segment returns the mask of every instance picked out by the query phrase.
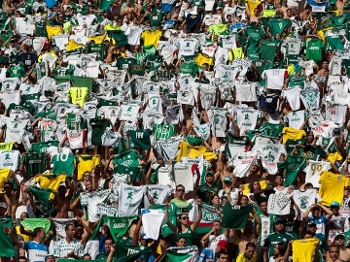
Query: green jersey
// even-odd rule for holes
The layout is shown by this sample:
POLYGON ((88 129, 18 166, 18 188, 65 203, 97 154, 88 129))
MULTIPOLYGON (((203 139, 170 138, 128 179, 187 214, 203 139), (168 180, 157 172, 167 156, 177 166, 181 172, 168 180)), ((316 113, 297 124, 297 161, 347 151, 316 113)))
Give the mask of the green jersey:
POLYGON ((150 137, 152 132, 152 130, 146 129, 147 130, 141 129, 137 129, 139 130, 129 130, 129 133, 131 140, 133 143, 135 147, 135 148, 143 150, 149 150, 151 147, 150 141, 150 137))
POLYGON ((133 65, 137 64, 137 60, 133 58, 126 58, 120 57, 117 59, 116 68, 117 66, 119 71, 120 70, 128 69, 133 65))
POLYGON ((105 119, 100 119, 96 118, 90 120, 90 124, 92 127, 92 138, 91 140, 93 145, 98 145, 102 146, 102 137, 106 130, 106 129, 110 124, 109 120, 105 119))
POLYGON ((175 126, 171 124, 169 125, 154 124, 153 126, 154 136, 156 138, 170 138, 175 135, 175 126))
POLYGON ((180 68, 179 73, 184 74, 189 74, 194 77, 196 76, 199 71, 198 65, 196 63, 192 62, 186 62, 182 64, 180 68))
POLYGON ((342 50, 344 49, 344 45, 342 41, 342 36, 340 35, 331 35, 326 37, 327 41, 326 49, 329 50, 342 50))
POLYGON ((290 243, 288 242, 294 239, 292 235, 288 233, 273 233, 269 235, 268 236, 265 240, 264 247, 267 248, 268 248, 268 257, 270 257, 274 255, 274 249, 277 244, 283 242, 287 244, 290 243))
POLYGON ((154 27, 160 26, 162 22, 163 17, 163 13, 158 13, 154 14, 150 14, 146 16, 150 22, 151 26, 154 27))
POLYGON ((36 22, 35 28, 36 36, 39 37, 47 37, 47 33, 46 28, 47 24, 45 20, 46 19, 40 19, 40 20, 36 22))
POLYGON ((57 175, 64 174, 68 176, 66 177, 70 177, 74 172, 77 159, 75 155, 67 154, 56 154, 52 157, 51 162, 53 165, 53 171, 52 169, 53 174, 57 175))
POLYGON ((87 49, 89 53, 94 53, 98 54, 97 59, 98 60, 102 61, 103 60, 105 56, 106 46, 104 44, 100 44, 90 43, 87 45, 87 49))
POLYGON ((73 3, 72 8, 75 12, 76 13, 81 13, 82 15, 86 15, 89 9, 89 6, 84 4, 74 4, 73 3))
POLYGON ((38 174, 42 174, 47 169, 48 159, 48 155, 45 153, 38 153, 33 152, 29 153, 25 153, 22 160, 24 164, 26 172, 27 177, 28 179, 38 174))
POLYGON ((291 26, 292 24, 291 20, 287 18, 283 19, 279 18, 272 18, 269 23, 270 28, 270 32, 272 35, 273 36, 278 33, 278 34, 282 35, 283 32, 286 28, 291 26))
POLYGON ((134 64, 129 67, 129 72, 130 76, 136 75, 140 76, 144 76, 145 74, 146 66, 142 65, 140 65, 134 64))
POLYGON ((190 226, 188 226, 186 232, 182 232, 182 231, 177 233, 177 238, 182 237, 186 239, 186 245, 189 246, 194 244, 194 232, 192 231, 190 226))
POLYGON ((324 44, 322 40, 317 38, 312 39, 308 40, 306 48, 306 59, 308 60, 312 60, 316 62, 322 61, 322 52, 324 48, 324 44))
POLYGON ((273 64, 275 55, 279 47, 280 43, 280 41, 276 40, 270 40, 268 41, 262 41, 262 45, 259 49, 258 51, 260 58, 261 59, 267 61, 271 61, 273 64))
POLYGON ((206 203, 210 203, 211 200, 214 195, 218 194, 218 193, 221 188, 222 187, 217 184, 215 184, 211 186, 206 183, 199 187, 198 191, 198 195, 201 200, 206 203))
POLYGON ((36 93, 34 94, 27 94, 21 95, 21 100, 20 105, 22 105, 29 102, 30 103, 37 101, 39 101, 41 95, 39 94, 41 93, 36 93))
POLYGON ((50 146, 57 147, 59 146, 59 142, 57 141, 51 141, 49 142, 38 142, 31 145, 31 147, 30 151, 38 153, 46 153, 48 150, 50 146))
POLYGON ((70 80, 70 79, 74 73, 75 67, 74 65, 70 65, 67 67, 58 67, 53 70, 54 78, 58 80, 70 80))
POLYGON ((26 72, 24 66, 20 64, 18 65, 12 65, 8 68, 7 72, 9 75, 9 77, 19 77, 19 78, 23 76, 25 73, 26 72))

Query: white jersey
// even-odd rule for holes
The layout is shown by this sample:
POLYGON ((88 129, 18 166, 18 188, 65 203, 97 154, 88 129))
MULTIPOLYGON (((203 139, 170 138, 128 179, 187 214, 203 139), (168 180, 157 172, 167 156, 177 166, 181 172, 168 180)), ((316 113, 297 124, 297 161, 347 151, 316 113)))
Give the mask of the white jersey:
POLYGON ((284 69, 269 69, 271 70, 267 70, 263 71, 262 76, 262 78, 267 80, 266 84, 268 89, 281 90, 283 87, 284 83, 284 79, 286 70, 284 69))
POLYGON ((288 126, 295 129, 300 129, 305 119, 305 113, 302 109, 301 111, 296 111, 292 112, 287 115, 288 121, 288 126))
POLYGON ((317 194, 316 189, 308 189, 303 191, 299 190, 294 190, 292 195, 293 197, 294 202, 299 208, 301 212, 301 218, 305 212, 311 205, 315 204, 315 199, 317 199, 317 203, 321 200, 320 196, 317 194))
POLYGON ((2 117, 2 126, 6 125, 5 138, 5 143, 11 142, 15 142, 19 144, 23 143, 22 142, 22 139, 23 133, 27 126, 31 124, 29 120, 20 120, 22 121, 13 120, 10 118, 6 117, 2 117))
POLYGON ((184 56, 190 56, 195 55, 196 52, 199 46, 199 41, 196 39, 190 38, 186 38, 188 39, 180 39, 179 43, 178 44, 179 53, 178 55, 179 57, 184 56))
POLYGON ((79 257, 83 257, 84 253, 84 248, 82 244, 79 240, 74 239, 69 243, 68 244, 65 238, 57 242, 54 248, 53 254, 55 257, 62 258, 72 251, 74 251, 74 254, 79 257))
POLYGON ((17 150, 10 150, 8 151, 0 151, 0 168, 8 168, 12 170, 14 173, 17 169, 18 171, 18 167, 21 157, 21 155, 19 151, 17 150))
POLYGON ((319 188, 320 186, 319 182, 320 176, 323 171, 327 171, 331 169, 331 167, 330 162, 320 161, 309 160, 309 164, 308 165, 304 170, 305 174, 306 172, 305 182, 308 183, 312 183, 314 187, 319 188))
POLYGON ((68 141, 69 145, 72 150, 84 148, 86 147, 85 137, 86 135, 86 131, 85 129, 83 130, 67 130, 66 136, 67 136, 68 141))

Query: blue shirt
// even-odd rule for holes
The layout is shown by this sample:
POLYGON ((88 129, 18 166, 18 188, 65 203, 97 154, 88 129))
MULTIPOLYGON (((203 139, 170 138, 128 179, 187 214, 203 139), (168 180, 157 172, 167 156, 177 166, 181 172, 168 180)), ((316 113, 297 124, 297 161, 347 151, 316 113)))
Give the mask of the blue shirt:
POLYGON ((23 247, 27 252, 28 261, 33 262, 44 262, 45 260, 45 258, 48 254, 48 247, 45 245, 34 241, 30 241, 28 242, 23 242, 23 247))
POLYGON ((217 261, 213 258, 215 258, 215 255, 214 250, 213 250, 209 248, 204 248, 201 253, 197 261, 198 262, 204 262, 208 259, 214 259, 214 261, 217 261))

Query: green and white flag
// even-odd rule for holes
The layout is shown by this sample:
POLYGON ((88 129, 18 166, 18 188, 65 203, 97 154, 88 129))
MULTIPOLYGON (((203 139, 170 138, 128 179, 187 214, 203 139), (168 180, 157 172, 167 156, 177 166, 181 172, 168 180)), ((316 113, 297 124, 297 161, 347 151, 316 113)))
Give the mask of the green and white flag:
POLYGON ((140 261, 148 261, 148 260, 153 254, 152 250, 148 247, 144 246, 124 245, 119 244, 117 245, 116 246, 116 250, 117 258, 112 261, 115 262, 131 262, 138 261, 139 257, 143 259, 140 261))
POLYGON ((320 108, 319 107, 320 98, 320 94, 319 90, 313 89, 311 90, 305 90, 305 91, 300 93, 300 97, 306 109, 311 110, 320 108))
POLYGON ((0 221, 0 241, 1 245, 0 252, 0 257, 4 257, 8 258, 16 256, 15 255, 15 249, 11 236, 4 231, 5 227, 9 227, 13 229, 14 231, 12 219, 10 218, 1 218, 0 221))
POLYGON ((176 137, 166 138, 161 138, 155 141, 154 148, 158 151, 160 151, 162 155, 164 155, 167 160, 174 159, 178 151, 178 146, 181 140, 183 139, 182 136, 174 136, 176 137))
POLYGON ((280 156, 282 153, 286 155, 287 155, 286 149, 285 149, 284 145, 280 144, 266 144, 264 145, 255 145, 252 151, 256 151, 260 154, 260 158, 262 162, 263 167, 266 169, 269 174, 273 175, 277 174, 278 170, 277 164, 279 161, 280 156))
MULTIPOLYGON (((165 200, 171 193, 171 189, 169 186, 165 185, 146 185, 147 190, 150 195, 151 196, 154 203, 155 204, 163 204, 165 200)), ((145 205, 147 208, 150 204, 147 197, 145 195, 144 200, 145 205)))
POLYGON ((141 204, 144 195, 146 191, 146 187, 142 186, 132 186, 125 184, 122 183, 119 188, 119 197, 118 201, 119 211, 119 216, 122 217, 133 216, 137 213, 139 205, 141 204))
POLYGON ((301 129, 300 128, 305 120, 305 111, 301 110, 299 111, 294 111, 290 113, 287 115, 288 121, 288 126, 292 128, 299 129, 301 129))
POLYGON ((23 227, 32 232, 37 228, 40 227, 44 228, 45 233, 48 234, 51 224, 50 220, 46 218, 27 218, 20 222, 23 227))
POLYGON ((192 262, 197 261, 198 255, 198 247, 194 245, 190 246, 182 247, 173 246, 175 247, 170 247, 166 250, 165 254, 161 255, 160 257, 156 259, 156 262, 161 262, 165 261, 170 262, 192 262))
MULTIPOLYGON (((213 206, 208 204, 202 203, 202 218, 199 223, 196 229, 195 228, 195 233, 198 237, 202 236, 207 233, 211 230, 213 226, 213 222, 221 220, 220 216, 216 213, 216 207, 213 206)), ((189 223, 191 224, 195 222, 198 216, 198 205, 193 205, 191 210, 190 210, 188 215, 189 217, 189 223)))
POLYGON ((136 120, 140 107, 139 105, 135 104, 126 104, 128 105, 123 105, 121 106, 121 110, 119 119, 133 122, 136 120))
POLYGON ((104 225, 107 224, 111 233, 112 238, 116 241, 120 240, 127 233, 130 226, 133 220, 134 220, 138 217, 134 216, 128 217, 117 217, 105 216, 100 219, 100 220, 93 233, 91 234, 90 239, 97 239, 99 232, 100 228, 104 225))
POLYGON ((204 138, 204 140, 208 140, 210 136, 210 123, 204 123, 206 124, 202 124, 194 127, 194 130, 197 135, 204 138))
POLYGON ((160 138, 170 138, 175 135, 175 126, 171 124, 172 125, 165 125, 155 124, 153 128, 153 134, 155 139, 160 138))

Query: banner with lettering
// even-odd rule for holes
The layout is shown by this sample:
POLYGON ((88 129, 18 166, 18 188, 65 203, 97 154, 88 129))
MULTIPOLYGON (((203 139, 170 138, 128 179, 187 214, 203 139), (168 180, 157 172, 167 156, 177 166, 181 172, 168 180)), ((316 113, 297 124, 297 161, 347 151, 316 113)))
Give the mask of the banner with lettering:
POLYGON ((165 157, 168 160, 173 159, 175 158, 178 151, 178 146, 180 142, 183 138, 180 136, 175 136, 177 137, 167 138, 161 138, 155 141, 154 145, 154 149, 161 152, 165 157))
POLYGON ((234 173, 236 177, 242 178, 248 175, 251 168, 256 159, 257 155, 257 153, 255 152, 250 152, 252 151, 248 152, 244 155, 237 156, 233 163, 234 169, 234 173))
MULTIPOLYGON (((220 220, 220 216, 216 213, 216 207, 213 206, 208 204, 202 203, 202 218, 198 226, 195 230, 195 237, 199 237, 202 236, 207 233, 212 229, 214 220, 215 221, 219 221, 220 220)), ((193 205, 191 210, 189 212, 189 224, 192 224, 197 219, 198 215, 198 205, 193 205)))
MULTIPOLYGON (((148 193, 151 197, 155 205, 156 204, 164 204, 165 199, 171 194, 171 188, 167 185, 146 185, 146 186, 148 193)), ((144 203, 145 207, 148 207, 150 204, 147 196, 145 196, 144 199, 144 203)))
POLYGON ((122 105, 121 107, 121 111, 119 119, 133 122, 136 120, 139 110, 139 105, 135 104, 128 104, 126 105, 122 105))
POLYGON ((241 136, 244 135, 246 130, 254 130, 256 126, 257 120, 259 115, 259 111, 257 110, 241 108, 237 108, 237 113, 236 120, 237 124, 240 129, 240 134, 241 136))
POLYGON ((90 240, 97 239, 100 228, 106 223, 110 230, 112 238, 116 241, 121 239, 125 234, 128 230, 131 224, 131 222, 137 218, 136 216, 126 217, 121 218, 119 217, 103 216, 99 221, 98 225, 96 226, 94 231, 93 232, 90 237, 90 240))
POLYGON ((119 211, 119 216, 121 217, 134 216, 137 212, 139 206, 141 202, 146 191, 146 187, 142 186, 130 186, 126 184, 122 183, 119 188, 119 197, 118 201, 119 211))
POLYGON ((287 153, 283 144, 268 144, 264 145, 254 146, 253 151, 255 151, 259 153, 262 164, 269 174, 273 175, 277 174, 278 170, 277 164, 279 161, 280 155, 283 154, 287 155, 287 153))

